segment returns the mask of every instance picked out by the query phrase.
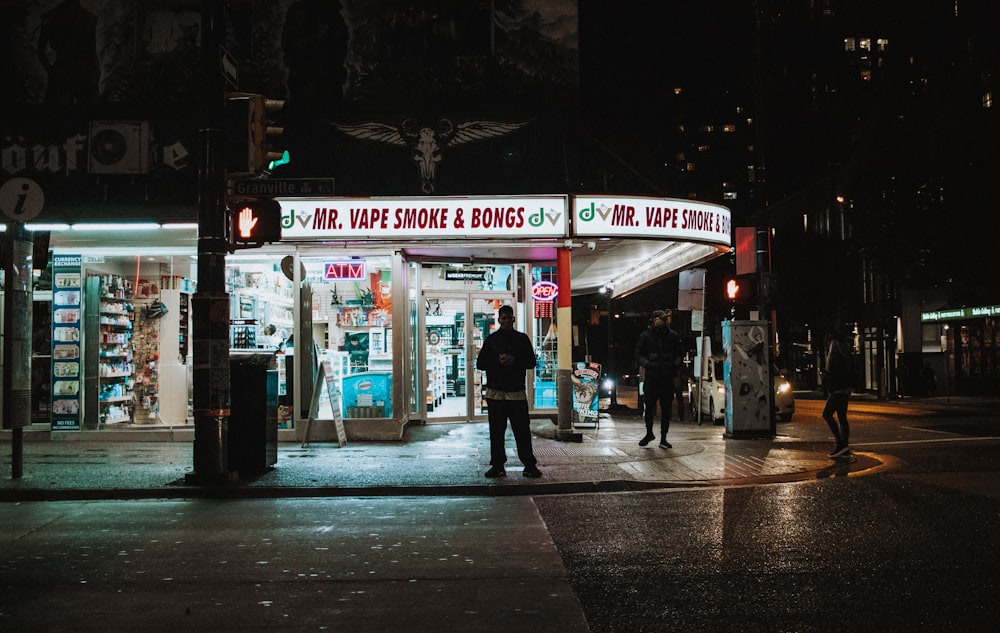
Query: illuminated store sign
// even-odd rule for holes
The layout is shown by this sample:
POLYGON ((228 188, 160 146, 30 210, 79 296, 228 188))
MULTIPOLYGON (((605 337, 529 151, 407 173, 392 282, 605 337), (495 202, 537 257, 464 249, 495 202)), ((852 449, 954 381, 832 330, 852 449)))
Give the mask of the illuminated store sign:
POLYGON ((532 197, 510 196, 502 198, 406 198, 282 199, 282 236, 286 239, 336 240, 341 239, 400 239, 564 237, 567 230, 567 196, 542 196, 532 197))
POLYGON ((573 235, 583 237, 622 237, 668 239, 678 241, 694 241, 728 245, 732 243, 731 213, 727 207, 689 200, 632 196, 578 196, 573 198, 573 235))
POLYGON ((366 265, 364 260, 347 260, 345 261, 325 261, 323 264, 323 279, 326 281, 359 281, 366 280, 366 265))
POLYGON ((996 316, 1000 315, 1000 306, 988 306, 921 312, 921 322, 935 322, 953 320, 962 320, 996 316))
POLYGON ((558 295, 558 285, 549 281, 538 281, 532 287, 532 296, 535 301, 554 301, 558 295))

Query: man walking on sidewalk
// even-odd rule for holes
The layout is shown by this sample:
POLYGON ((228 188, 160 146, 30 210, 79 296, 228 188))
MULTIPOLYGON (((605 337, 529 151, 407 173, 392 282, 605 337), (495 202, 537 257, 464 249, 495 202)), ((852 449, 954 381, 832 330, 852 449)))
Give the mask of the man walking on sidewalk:
POLYGON ((672 404, 674 397, 674 382, 681 353, 680 337, 669 325, 670 315, 669 311, 657 310, 652 313, 651 326, 640 334, 635 350, 636 363, 644 370, 644 414, 646 433, 639 444, 645 446, 656 437, 653 432, 653 421, 658 403, 660 410, 660 448, 673 448, 667 440, 672 404))

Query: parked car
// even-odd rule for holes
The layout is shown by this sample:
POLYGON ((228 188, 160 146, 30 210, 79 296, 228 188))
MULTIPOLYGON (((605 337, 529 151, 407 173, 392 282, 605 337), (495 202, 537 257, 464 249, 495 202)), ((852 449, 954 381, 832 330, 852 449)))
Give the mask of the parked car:
POLYGON ((715 421, 724 419, 725 411, 724 356, 714 355, 709 358, 705 372, 699 377, 692 376, 689 380, 689 400, 694 419, 698 420, 699 407, 701 414, 701 420, 715 421))
POLYGON ((795 402, 793 388, 791 383, 784 374, 776 367, 772 366, 772 370, 774 386, 774 400, 776 420, 783 422, 791 422, 795 410, 795 402))
MULTIPOLYGON (((697 420, 698 404, 700 399, 702 419, 717 421, 725 418, 725 408, 724 355, 712 355, 705 374, 699 378, 690 378, 690 399, 692 412, 697 420)), ((773 397, 775 421, 790 422, 795 410, 794 392, 791 383, 779 369, 772 365, 773 383, 773 397)))

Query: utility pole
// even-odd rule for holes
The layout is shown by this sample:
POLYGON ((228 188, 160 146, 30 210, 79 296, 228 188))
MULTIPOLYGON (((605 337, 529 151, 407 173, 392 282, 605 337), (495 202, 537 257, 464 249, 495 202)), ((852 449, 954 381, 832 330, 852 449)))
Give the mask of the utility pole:
POLYGON ((30 232, 25 230, 24 222, 10 221, 7 226, 3 241, 4 290, 3 333, 2 342, 3 352, 2 411, 2 427, 11 429, 11 477, 19 480, 23 475, 23 427, 31 423, 31 385, 32 299, 32 237, 30 232))
POLYGON ((767 179, 766 158, 764 144, 764 94, 761 41, 761 3, 757 0, 753 2, 754 18, 754 76, 753 80, 754 100, 754 150, 756 157, 755 177, 756 183, 753 199, 756 233, 755 237, 757 278, 758 282, 758 318, 767 322, 768 351, 767 384, 766 388, 772 390, 770 399, 772 406, 769 415, 771 436, 776 436, 776 423, 773 404, 774 364, 775 354, 776 324, 771 311, 770 295, 772 288, 771 250, 769 220, 767 210, 767 179))
POLYGON ((227 252, 225 194, 225 141, 222 123, 224 100, 223 78, 218 69, 225 28, 225 3, 209 0, 203 0, 203 85, 202 94, 206 123, 199 135, 200 159, 198 177, 198 286, 192 300, 193 394, 195 434, 194 447, 194 471, 188 478, 195 483, 208 485, 224 483, 234 478, 229 466, 228 441, 230 406, 229 319, 229 298, 225 285, 225 259, 227 252))

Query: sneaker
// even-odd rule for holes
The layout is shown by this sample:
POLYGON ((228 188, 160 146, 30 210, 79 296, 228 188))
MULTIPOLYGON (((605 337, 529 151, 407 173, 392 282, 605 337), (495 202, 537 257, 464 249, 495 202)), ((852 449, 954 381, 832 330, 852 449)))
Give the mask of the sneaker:
POLYGON ((538 478, 542 476, 542 472, 535 466, 531 466, 529 467, 525 467, 523 471, 523 476, 530 478, 538 478))
POLYGON ((490 478, 495 478, 507 476, 504 468, 497 466, 493 466, 485 473, 485 477, 490 478))
POLYGON ((830 453, 829 456, 832 458, 843 457, 847 457, 851 455, 851 451, 847 445, 839 448, 830 453))
POLYGON ((651 433, 647 433, 639 442, 639 446, 645 446, 649 444, 656 436, 651 433))
POLYGON ((659 444, 660 448, 671 449, 672 445, 664 439, 661 439, 660 443, 659 444))

